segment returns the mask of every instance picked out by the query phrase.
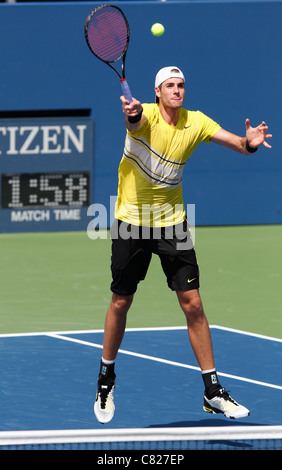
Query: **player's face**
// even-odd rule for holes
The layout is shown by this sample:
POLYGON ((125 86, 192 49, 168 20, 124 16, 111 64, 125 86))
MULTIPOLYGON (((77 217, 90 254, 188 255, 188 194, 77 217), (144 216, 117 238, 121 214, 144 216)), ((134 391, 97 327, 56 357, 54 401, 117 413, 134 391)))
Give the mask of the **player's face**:
POLYGON ((185 84, 183 80, 179 78, 171 78, 162 83, 160 88, 155 88, 156 95, 159 99, 163 106, 170 108, 175 109, 182 107, 184 101, 185 95, 185 84))

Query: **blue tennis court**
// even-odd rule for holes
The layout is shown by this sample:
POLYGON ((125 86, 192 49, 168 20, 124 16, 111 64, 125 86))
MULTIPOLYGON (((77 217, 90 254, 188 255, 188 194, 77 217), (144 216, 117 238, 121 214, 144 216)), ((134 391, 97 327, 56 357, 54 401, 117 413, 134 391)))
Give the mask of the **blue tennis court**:
MULTIPOLYGON (((281 376, 278 372, 282 354, 282 340, 246 333, 239 331, 212 326, 211 330, 217 368, 223 386, 230 391, 231 395, 250 409, 250 417, 237 421, 229 420, 220 415, 209 415, 203 411, 203 385, 201 375, 188 341, 186 328, 127 329, 117 360, 117 384, 115 393, 116 413, 114 419, 106 428, 184 427, 245 425, 280 425, 282 384, 281 376)), ((97 422, 93 412, 93 407, 103 336, 103 331, 87 331, 32 334, 0 335, 1 398, 0 403, 1 415, 0 431, 75 429, 98 429, 104 427, 97 422)))

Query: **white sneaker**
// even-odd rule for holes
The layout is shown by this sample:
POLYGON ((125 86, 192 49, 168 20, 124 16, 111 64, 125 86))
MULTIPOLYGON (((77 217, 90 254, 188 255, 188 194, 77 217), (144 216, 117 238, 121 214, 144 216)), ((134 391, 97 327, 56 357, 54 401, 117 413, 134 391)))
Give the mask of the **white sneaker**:
POLYGON ((215 414, 219 413, 223 413, 227 418, 236 419, 243 418, 249 416, 250 412, 247 408, 239 404, 233 399, 230 396, 226 390, 223 388, 219 390, 217 395, 210 399, 204 396, 204 404, 203 409, 207 412, 215 414))
POLYGON ((111 421, 113 417, 115 412, 114 397, 113 395, 115 386, 114 382, 106 385, 102 384, 98 380, 98 386, 96 396, 96 400, 94 406, 94 412, 98 421, 103 424, 105 424, 111 421))

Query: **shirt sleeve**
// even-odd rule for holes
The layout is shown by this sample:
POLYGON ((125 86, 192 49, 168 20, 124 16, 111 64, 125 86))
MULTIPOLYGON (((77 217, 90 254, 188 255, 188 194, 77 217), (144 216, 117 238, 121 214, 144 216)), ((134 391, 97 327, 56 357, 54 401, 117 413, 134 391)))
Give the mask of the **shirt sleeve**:
POLYGON ((210 139, 221 129, 221 126, 216 122, 215 121, 204 114, 202 112, 198 111, 202 126, 202 140, 206 143, 210 143, 210 139))

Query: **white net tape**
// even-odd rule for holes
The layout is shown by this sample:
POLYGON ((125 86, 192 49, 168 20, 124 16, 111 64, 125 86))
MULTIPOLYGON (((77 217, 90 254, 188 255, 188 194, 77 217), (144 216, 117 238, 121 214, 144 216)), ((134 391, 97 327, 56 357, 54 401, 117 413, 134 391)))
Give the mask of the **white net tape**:
POLYGON ((282 440, 282 426, 227 426, 225 427, 207 427, 191 428, 187 427, 179 428, 147 428, 117 429, 95 430, 97 429, 63 430, 23 431, 14 431, 0 432, 0 446, 10 446, 31 445, 52 444, 85 443, 137 442, 182 441, 213 441, 236 440, 282 440))

